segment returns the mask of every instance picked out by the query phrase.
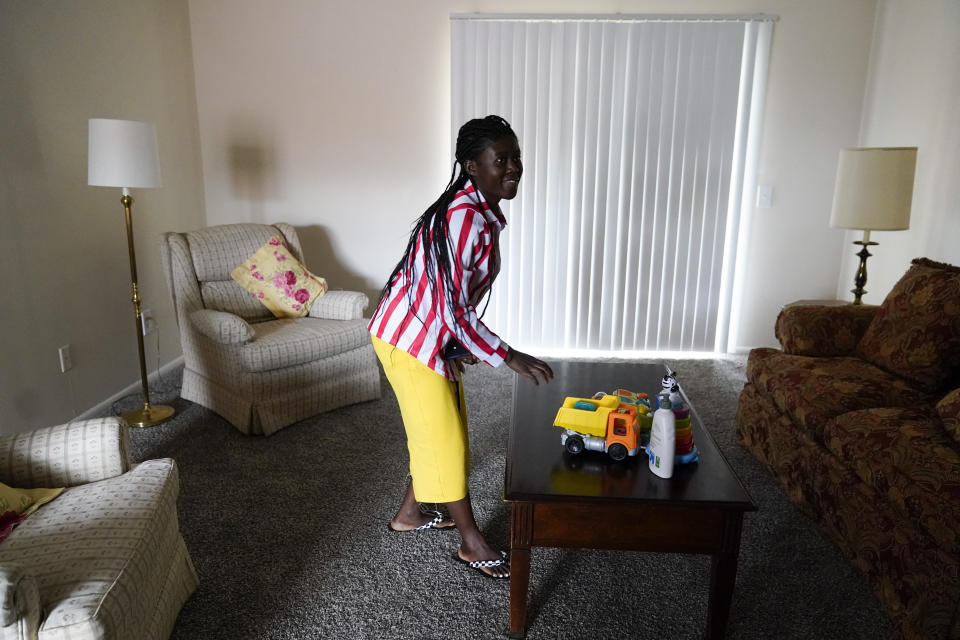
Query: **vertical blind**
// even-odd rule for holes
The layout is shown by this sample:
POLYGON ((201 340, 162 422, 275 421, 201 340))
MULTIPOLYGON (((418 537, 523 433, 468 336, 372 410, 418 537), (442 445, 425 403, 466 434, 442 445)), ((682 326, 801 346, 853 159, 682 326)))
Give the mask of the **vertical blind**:
POLYGON ((494 289, 485 321, 508 342, 529 349, 582 352, 725 351, 731 308, 740 205, 748 180, 751 108, 763 91, 756 91, 771 26, 767 19, 590 18, 455 16, 451 20, 452 121, 454 133, 465 120, 493 113, 508 119, 518 134, 525 170, 517 199, 500 203, 509 222, 501 241, 503 268, 494 289))

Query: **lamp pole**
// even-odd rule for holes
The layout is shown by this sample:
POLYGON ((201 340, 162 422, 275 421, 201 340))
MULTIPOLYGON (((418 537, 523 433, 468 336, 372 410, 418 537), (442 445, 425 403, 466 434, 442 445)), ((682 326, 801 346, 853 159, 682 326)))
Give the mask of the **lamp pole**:
POLYGON ((143 427, 155 425, 173 416, 174 408, 164 405, 150 406, 142 326, 141 301, 138 289, 138 283, 131 211, 133 200, 128 188, 123 188, 123 194, 121 201, 124 208, 131 278, 132 295, 135 317, 135 331, 137 338, 143 405, 141 409, 123 413, 122 416, 129 426, 143 427))
POLYGON ((869 231, 865 231, 863 240, 854 241, 853 244, 857 245, 861 245, 861 250, 856 254, 860 259, 859 265, 855 275, 855 288, 850 291, 855 295, 854 301, 850 304, 857 305, 862 305, 862 297, 867 291, 863 288, 867 281, 867 270, 866 266, 867 258, 873 255, 867 249, 868 246, 878 245, 878 242, 869 241, 869 231))
POLYGON ((141 299, 139 293, 132 223, 132 199, 130 187, 151 188, 160 186, 160 171, 157 150, 155 126, 151 123, 124 120, 90 119, 89 124, 88 172, 88 185, 95 186, 122 187, 121 203, 124 207, 135 321, 143 404, 142 408, 122 413, 123 420, 130 426, 143 427, 152 426, 168 419, 175 413, 171 406, 150 405, 142 326, 141 299))

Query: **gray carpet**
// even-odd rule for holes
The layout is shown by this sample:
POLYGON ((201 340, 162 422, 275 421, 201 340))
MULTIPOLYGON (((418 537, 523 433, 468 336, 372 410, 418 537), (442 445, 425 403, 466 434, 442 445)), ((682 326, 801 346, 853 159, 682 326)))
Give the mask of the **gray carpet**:
MULTIPOLYGON (((181 529, 200 577, 201 585, 182 610, 172 637, 177 639, 448 638, 503 638, 508 625, 508 583, 487 580, 452 560, 459 538, 454 532, 390 533, 386 527, 405 490, 407 458, 398 408, 385 380, 383 399, 313 417, 267 438, 243 436, 216 414, 178 398, 175 380, 156 395, 177 408, 175 420, 157 427, 131 432, 135 460, 172 456, 181 472, 181 529)), ((732 419, 744 375, 743 357, 712 360, 670 360, 692 402, 760 508, 745 517, 737 583, 727 637, 735 639, 892 639, 891 627, 863 580, 813 524, 788 502, 768 472, 736 441, 732 419)), ((577 550, 536 549, 532 557, 528 638, 639 638, 688 640, 699 637, 705 624, 709 561, 707 557, 577 550)), ((470 483, 478 523, 491 541, 504 548, 508 545, 509 509, 501 500, 512 372, 480 365, 469 370, 465 383, 469 411, 473 467, 470 483)), ((136 397, 117 402, 116 411, 138 406, 136 397)))

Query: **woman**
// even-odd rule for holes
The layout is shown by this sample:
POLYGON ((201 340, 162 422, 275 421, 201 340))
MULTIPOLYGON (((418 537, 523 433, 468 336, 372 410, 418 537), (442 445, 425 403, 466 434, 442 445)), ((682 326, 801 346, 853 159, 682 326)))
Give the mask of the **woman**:
POLYGON ((500 267, 499 234, 506 222, 498 203, 515 197, 522 172, 518 139, 508 123, 497 115, 468 121, 459 131, 456 147, 456 163, 446 190, 417 220, 404 254, 386 283, 378 307, 369 325, 374 346, 398 400, 408 440, 411 478, 400 508, 389 525, 392 531, 457 528, 462 538, 456 558, 492 578, 509 578, 507 556, 491 547, 477 528, 468 492, 469 454, 465 405, 459 379, 464 365, 483 361, 495 367, 503 363, 536 384, 552 380, 553 372, 545 362, 510 348, 481 322, 476 307, 488 293, 500 267), (445 503, 453 522, 421 510, 419 502, 445 503))

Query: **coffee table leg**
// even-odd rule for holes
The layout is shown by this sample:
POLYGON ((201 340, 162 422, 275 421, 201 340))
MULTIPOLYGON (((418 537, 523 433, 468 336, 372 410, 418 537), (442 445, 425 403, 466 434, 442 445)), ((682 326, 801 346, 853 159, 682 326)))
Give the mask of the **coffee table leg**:
POLYGON ((512 506, 511 529, 510 588, 510 623, 509 636, 513 638, 524 638, 526 631, 526 610, 529 582, 530 560, 530 547, 532 527, 533 507, 532 503, 516 502, 512 506))
POLYGON ((724 637, 728 620, 736 578, 743 515, 742 512, 726 513, 721 552, 712 556, 712 562, 706 638, 710 640, 718 640, 724 637))

